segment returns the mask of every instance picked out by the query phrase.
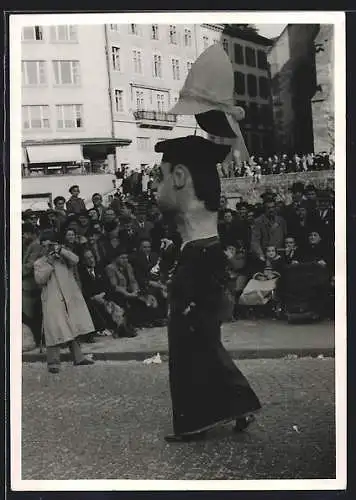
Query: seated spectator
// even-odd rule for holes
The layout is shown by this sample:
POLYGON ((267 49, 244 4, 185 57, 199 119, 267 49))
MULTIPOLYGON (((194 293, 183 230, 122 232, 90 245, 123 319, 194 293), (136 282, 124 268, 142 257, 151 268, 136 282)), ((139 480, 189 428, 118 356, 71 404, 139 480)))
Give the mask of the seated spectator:
POLYGON ((131 261, 136 279, 139 286, 140 290, 146 294, 152 294, 157 299, 158 307, 156 313, 157 320, 158 319, 165 317, 167 312, 166 302, 167 296, 167 286, 159 279, 157 279, 151 271, 157 264, 159 255, 151 251, 151 241, 148 239, 141 239, 139 250, 136 253, 132 255, 131 261))
POLYGON ((221 242, 224 247, 232 244, 236 241, 237 237, 237 232, 233 217, 232 211, 230 209, 226 209, 224 213, 223 219, 218 225, 218 231, 221 242))
POLYGON ((117 257, 118 256, 118 252, 120 248, 120 241, 118 237, 114 235, 108 238, 107 237, 106 248, 106 260, 108 264, 112 263, 117 257))
POLYGON ((135 278, 134 272, 128 258, 128 251, 123 247, 118 248, 118 255, 114 261, 105 268, 110 282, 112 296, 114 301, 119 305, 124 308, 129 326, 135 326, 146 324, 152 320, 152 310, 157 308, 157 302, 153 296, 142 293, 135 278))
POLYGON ((276 209, 275 202, 268 198, 264 203, 264 214, 257 218, 252 228, 251 243, 251 250, 252 254, 257 261, 264 262, 266 261, 265 254, 267 247, 273 246, 277 249, 282 248, 287 232, 285 220, 281 217, 276 215, 276 209))
POLYGON ((106 234, 109 238, 112 236, 118 236, 118 235, 120 228, 119 222, 114 210, 108 208, 105 212, 103 216, 103 227, 106 234))
POLYGON ((150 240, 151 236, 151 232, 153 228, 153 223, 148 220, 147 219, 144 215, 141 215, 137 216, 137 225, 136 229, 137 237, 138 241, 142 241, 143 239, 150 240))
POLYGON ((84 250, 80 264, 79 269, 82 286, 83 295, 86 301, 97 332, 103 332, 108 329, 113 331, 113 337, 133 337, 137 335, 134 329, 126 324, 125 314, 123 309, 112 301, 109 292, 109 286, 108 279, 101 266, 98 266, 92 251, 89 248, 84 250))
POLYGON ((45 337, 47 356, 48 371, 52 373, 58 373, 60 368, 60 350, 62 346, 69 345, 75 365, 86 365, 93 364, 92 360, 86 358, 83 354, 77 339, 81 336, 93 333, 95 328, 81 291, 73 273, 73 267, 78 264, 79 258, 68 249, 58 244, 55 233, 47 230, 42 233, 40 239, 45 254, 34 262, 34 275, 36 283, 42 287, 42 293, 43 329, 45 337))
POLYGON ((264 257, 264 262, 260 261, 258 266, 257 266, 255 271, 263 274, 266 279, 271 279, 272 274, 274 275, 277 271, 280 275, 282 270, 283 262, 281 257, 277 251, 276 247, 272 245, 268 245, 266 249, 264 257))
POLYGON ((310 211, 308 203, 304 201, 297 206, 296 211, 296 216, 294 219, 290 219, 290 223, 288 227, 288 233, 295 235, 296 243, 301 250, 301 252, 307 243, 308 235, 312 227, 321 227, 321 222, 318 216, 315 211, 310 211))
POLYGON ((69 192, 71 196, 66 203, 66 207, 67 211, 68 214, 72 213, 77 214, 86 209, 85 203, 83 199, 79 197, 80 191, 79 187, 78 185, 74 185, 70 187, 69 192))
POLYGON ((284 265, 286 265, 297 264, 301 262, 302 258, 302 256, 297 246, 295 238, 292 236, 287 236, 285 240, 285 244, 284 248, 283 257, 282 257, 284 265))
POLYGON ((88 240, 86 248, 91 250, 94 256, 96 263, 97 267, 101 267, 103 269, 110 261, 107 260, 107 246, 103 236, 100 231, 96 231, 93 229, 88 235, 88 240))
POLYGON ((138 244, 138 237, 136 229, 132 219, 129 217, 121 217, 121 227, 118 233, 119 241, 120 239, 120 244, 127 248, 128 252, 131 253, 137 250, 138 244))
POLYGON ((329 267, 331 259, 330 255, 329 250, 322 240, 319 230, 315 229, 310 232, 308 236, 308 242, 303 251, 303 262, 310 263, 316 263, 324 267, 329 267))
POLYGON ((227 287, 232 296, 232 303, 233 309, 232 313, 233 317, 237 318, 237 307, 239 296, 240 296, 248 281, 247 260, 247 253, 246 249, 241 241, 237 241, 235 245, 229 245, 226 247, 225 254, 227 258, 227 266, 228 282, 227 287))

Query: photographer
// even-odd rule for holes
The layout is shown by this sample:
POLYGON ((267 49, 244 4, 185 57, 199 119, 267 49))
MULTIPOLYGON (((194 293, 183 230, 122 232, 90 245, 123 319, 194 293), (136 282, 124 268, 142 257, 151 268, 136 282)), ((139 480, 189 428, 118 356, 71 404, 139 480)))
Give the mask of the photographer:
POLYGON ((79 261, 78 257, 68 249, 58 243, 55 233, 46 229, 41 235, 40 240, 45 254, 34 262, 34 275, 36 283, 42 287, 41 295, 43 315, 43 327, 46 345, 48 369, 50 373, 58 373, 60 368, 60 348, 64 345, 68 345, 72 354, 75 365, 86 365, 93 364, 93 361, 84 356, 76 339, 82 335, 86 335, 94 331, 94 325, 82 294, 74 275, 73 269, 79 261))

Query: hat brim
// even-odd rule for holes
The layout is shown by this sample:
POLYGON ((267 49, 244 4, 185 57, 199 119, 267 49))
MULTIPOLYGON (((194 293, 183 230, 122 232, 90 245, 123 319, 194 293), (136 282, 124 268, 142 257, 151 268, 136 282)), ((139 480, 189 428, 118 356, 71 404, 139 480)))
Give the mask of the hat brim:
POLYGON ((211 105, 205 104, 198 101, 194 99, 185 98, 183 99, 179 99, 175 106, 168 112, 172 114, 183 115, 195 115, 204 113, 212 110, 211 105))

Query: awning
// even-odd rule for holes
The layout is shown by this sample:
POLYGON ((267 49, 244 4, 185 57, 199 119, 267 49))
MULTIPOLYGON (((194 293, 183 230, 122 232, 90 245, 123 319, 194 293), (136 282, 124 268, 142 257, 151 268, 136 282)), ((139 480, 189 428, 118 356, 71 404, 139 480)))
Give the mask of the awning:
POLYGON ((45 145, 27 146, 27 152, 30 164, 37 163, 50 163, 73 162, 81 162, 83 158, 81 146, 78 144, 66 144, 62 145, 45 145))

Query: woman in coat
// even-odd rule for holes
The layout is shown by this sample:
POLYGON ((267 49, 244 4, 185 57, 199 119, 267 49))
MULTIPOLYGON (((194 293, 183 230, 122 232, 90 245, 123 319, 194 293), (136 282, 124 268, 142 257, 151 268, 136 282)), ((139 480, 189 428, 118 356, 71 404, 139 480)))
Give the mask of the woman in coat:
POLYGON ((73 269, 78 263, 79 257, 66 248, 58 244, 55 234, 51 231, 44 231, 40 238, 45 254, 34 262, 34 275, 36 283, 42 287, 41 293, 43 316, 43 326, 46 344, 48 369, 52 373, 58 373, 60 365, 60 350, 61 346, 68 344, 72 354, 75 365, 86 365, 93 364, 93 361, 84 356, 77 341, 77 337, 91 333, 95 330, 91 317, 78 284, 74 276, 73 269))

